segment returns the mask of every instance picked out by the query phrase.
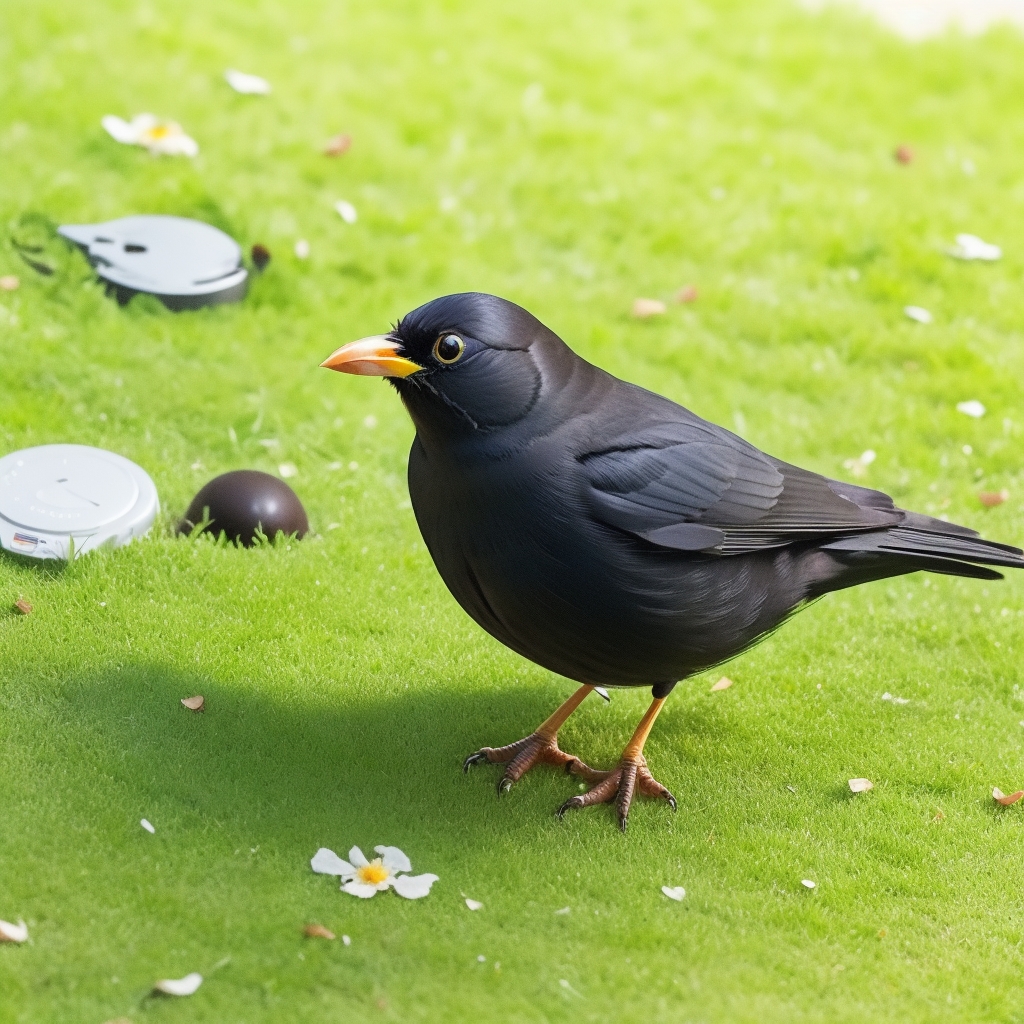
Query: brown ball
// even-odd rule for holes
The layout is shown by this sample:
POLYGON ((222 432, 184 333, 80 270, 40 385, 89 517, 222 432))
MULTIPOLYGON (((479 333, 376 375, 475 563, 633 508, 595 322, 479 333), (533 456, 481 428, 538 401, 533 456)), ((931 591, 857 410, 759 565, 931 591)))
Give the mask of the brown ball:
POLYGON ((280 532, 302 538, 309 530, 307 515, 295 492, 283 481, 267 473, 251 470, 239 470, 223 474, 208 482, 193 499, 178 529, 178 533, 189 533, 204 517, 204 510, 208 510, 210 522, 205 529, 217 534, 224 532, 228 539, 250 547, 254 542, 258 527, 266 537, 272 539, 280 532))

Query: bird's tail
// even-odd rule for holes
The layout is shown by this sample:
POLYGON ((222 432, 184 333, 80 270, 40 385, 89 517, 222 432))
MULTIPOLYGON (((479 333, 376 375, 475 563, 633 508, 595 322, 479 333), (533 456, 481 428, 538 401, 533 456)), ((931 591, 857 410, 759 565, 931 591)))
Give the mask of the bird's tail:
POLYGON ((905 512, 903 523, 885 530, 871 531, 843 537, 822 545, 822 549, 836 554, 852 568, 859 565, 872 579, 920 570, 951 575, 990 580, 1001 579, 1003 574, 984 566, 995 566, 1024 569, 1024 552, 1019 548, 982 539, 974 530, 917 513, 905 512), (870 572, 873 563, 881 571, 892 560, 891 571, 870 572))

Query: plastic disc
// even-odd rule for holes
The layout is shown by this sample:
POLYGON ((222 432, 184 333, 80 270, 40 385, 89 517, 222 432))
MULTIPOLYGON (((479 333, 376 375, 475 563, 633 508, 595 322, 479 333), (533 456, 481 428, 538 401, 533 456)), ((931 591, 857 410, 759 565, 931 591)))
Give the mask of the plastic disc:
POLYGON ((56 444, 25 449, 0 457, 0 546, 10 551, 39 558, 68 558, 73 546, 76 555, 102 545, 120 546, 147 532, 160 508, 155 486, 146 472, 125 457, 101 449, 75 444, 56 444))

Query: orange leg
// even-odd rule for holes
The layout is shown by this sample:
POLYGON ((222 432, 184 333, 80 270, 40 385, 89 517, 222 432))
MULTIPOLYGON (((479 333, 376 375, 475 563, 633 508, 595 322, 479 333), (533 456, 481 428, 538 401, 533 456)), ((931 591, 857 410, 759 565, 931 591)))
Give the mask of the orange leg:
POLYGON ((587 793, 570 798, 558 810, 558 817, 562 817, 566 811, 600 803, 616 801, 620 829, 625 831, 632 799, 637 788, 645 795, 664 798, 675 811, 677 803, 669 790, 654 779, 647 766, 643 751, 646 740, 665 701, 664 696, 654 699, 624 750, 618 768, 608 772, 597 772, 580 765, 577 773, 595 784, 587 793))
POLYGON ((536 764, 541 763, 565 766, 566 771, 584 774, 592 771, 576 758, 560 750, 557 741, 558 730, 594 688, 590 685, 583 685, 530 735, 514 743, 498 748, 485 747, 466 757, 463 767, 466 772, 470 766, 482 763, 504 763, 508 765, 498 784, 498 793, 504 793, 530 769, 536 764))

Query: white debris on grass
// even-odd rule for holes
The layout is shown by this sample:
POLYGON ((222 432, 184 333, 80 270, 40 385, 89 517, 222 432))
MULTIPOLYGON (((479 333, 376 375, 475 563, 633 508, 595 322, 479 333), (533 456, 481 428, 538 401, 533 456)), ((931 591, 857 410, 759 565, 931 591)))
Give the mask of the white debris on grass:
POLYGON ((310 254, 310 245, 308 240, 299 238, 294 245, 294 252, 296 257, 303 260, 308 258, 310 254))
POLYGON ((816 883, 812 880, 806 879, 801 880, 801 885, 808 889, 812 889, 816 888, 816 883))
POLYGON ((904 314, 909 318, 921 324, 929 324, 933 322, 933 316, 930 311, 923 307, 912 305, 908 305, 904 307, 904 314))
POLYGON ((358 219, 358 214, 354 205, 346 200, 340 200, 335 203, 335 209, 343 221, 348 224, 355 224, 358 219))
POLYGON ((180 979, 167 979, 156 982, 153 987, 153 991, 172 996, 188 996, 194 994, 203 982, 203 977, 199 973, 193 972, 180 979))
POLYGON ((152 834, 155 834, 155 828, 146 818, 140 819, 140 824, 143 829, 152 834))
POLYGON ((873 788, 873 784, 868 778, 857 778, 848 780, 849 787, 852 793, 856 794, 869 791, 873 788))
POLYGON ((660 300, 640 297, 636 299, 632 306, 632 315, 637 318, 644 319, 654 316, 664 314, 667 309, 666 304, 660 300))
POLYGON ((272 90, 269 81, 259 76, 242 72, 235 69, 227 69, 224 73, 224 78, 233 90, 241 94, 262 95, 270 94, 272 90))
POLYGON ((863 477, 866 473, 869 466, 876 460, 877 456, 876 452, 871 449, 867 449, 858 457, 844 461, 843 466, 856 477, 863 477))
POLYGON ((569 915, 572 909, 568 906, 554 911, 555 915, 569 915))
POLYGON ((967 400, 957 404, 956 408, 959 412, 972 418, 980 418, 984 416, 986 412, 986 407, 979 400, 967 400))
POLYGON ((23 943, 27 941, 29 936, 28 928, 24 920, 19 919, 18 923, 14 924, 4 920, 0 920, 0 942, 23 943))
POLYGON ((972 234, 961 233, 956 236, 956 245, 948 250, 950 255, 963 260, 975 260, 992 261, 999 260, 1002 256, 1002 249, 997 245, 987 242, 972 234))
POLYGON ((466 897, 464 902, 470 911, 477 911, 482 909, 484 905, 482 902, 466 897))
POLYGON ((894 704, 901 705, 905 705, 909 703, 909 699, 905 698, 897 697, 888 692, 884 692, 881 698, 883 700, 892 702, 894 704))
POLYGON ((682 886, 671 887, 666 885, 662 885, 661 890, 665 896, 674 901, 681 902, 685 896, 685 890, 682 886))
POLYGON ((280 464, 278 468, 281 477, 287 479, 297 476, 298 470, 294 463, 288 462, 280 464))

